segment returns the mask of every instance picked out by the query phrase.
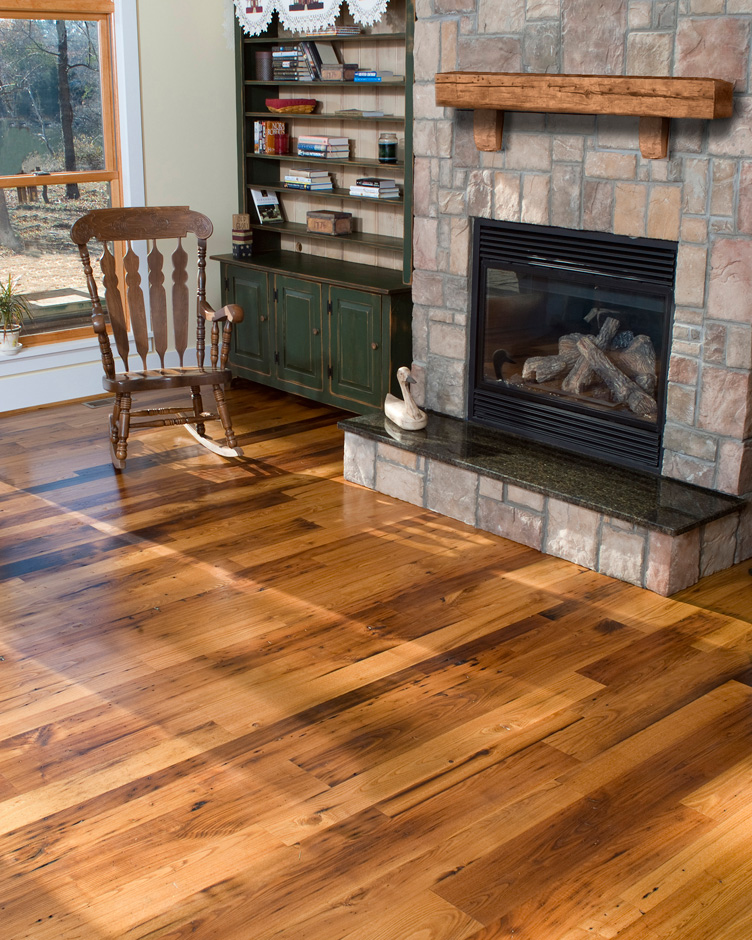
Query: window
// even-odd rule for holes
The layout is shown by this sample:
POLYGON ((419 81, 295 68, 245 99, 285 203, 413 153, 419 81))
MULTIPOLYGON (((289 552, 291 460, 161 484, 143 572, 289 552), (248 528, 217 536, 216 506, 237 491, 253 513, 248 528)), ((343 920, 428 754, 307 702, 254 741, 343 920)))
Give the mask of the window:
POLYGON ((75 219, 91 209, 123 204, 119 164, 114 75, 113 0, 52 0, 30 4, 28 0, 0 0, 0 278, 17 277, 32 311, 33 321, 24 327, 24 343, 30 345, 90 335, 90 307, 78 251, 68 235, 75 219))

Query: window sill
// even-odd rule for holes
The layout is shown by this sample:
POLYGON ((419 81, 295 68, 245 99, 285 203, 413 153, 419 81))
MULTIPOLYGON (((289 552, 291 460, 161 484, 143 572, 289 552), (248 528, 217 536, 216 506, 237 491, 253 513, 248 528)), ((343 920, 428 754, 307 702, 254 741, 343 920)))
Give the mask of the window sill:
POLYGON ((51 369, 100 361, 99 344, 96 336, 42 345, 24 346, 19 353, 12 356, 0 356, 0 375, 14 375, 42 369, 51 369))

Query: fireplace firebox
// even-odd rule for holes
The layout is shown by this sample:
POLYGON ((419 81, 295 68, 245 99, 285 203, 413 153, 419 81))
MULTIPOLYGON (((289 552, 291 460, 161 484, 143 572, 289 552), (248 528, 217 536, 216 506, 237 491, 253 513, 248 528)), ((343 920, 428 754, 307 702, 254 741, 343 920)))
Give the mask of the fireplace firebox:
POLYGON ((578 453, 656 473, 660 473, 677 245, 673 242, 481 219, 473 220, 473 285, 470 340, 469 420, 578 453))

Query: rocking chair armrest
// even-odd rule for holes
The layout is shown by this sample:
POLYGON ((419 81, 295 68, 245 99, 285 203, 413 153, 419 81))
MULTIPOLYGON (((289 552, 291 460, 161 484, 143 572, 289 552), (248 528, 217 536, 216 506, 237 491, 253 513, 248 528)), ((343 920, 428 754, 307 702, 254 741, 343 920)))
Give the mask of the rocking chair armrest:
POLYGON ((224 319, 231 323, 238 323, 242 321, 244 317, 244 313, 243 308, 235 304, 228 304, 216 311, 205 301, 202 306, 202 314, 207 321, 214 322, 224 319))
POLYGON ((92 315, 92 324, 94 332, 98 335, 107 334, 107 324, 103 314, 101 311, 92 315))

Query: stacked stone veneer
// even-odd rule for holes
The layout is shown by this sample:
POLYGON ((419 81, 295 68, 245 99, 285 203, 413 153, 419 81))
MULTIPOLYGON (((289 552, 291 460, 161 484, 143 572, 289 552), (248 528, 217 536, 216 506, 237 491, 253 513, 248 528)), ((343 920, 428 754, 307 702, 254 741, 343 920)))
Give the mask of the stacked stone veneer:
POLYGON ((519 486, 351 432, 345 432, 345 477, 350 481, 437 512, 549 554, 563 558, 615 578, 667 595, 694 584, 699 578, 729 567, 737 560, 740 541, 740 513, 734 513, 682 534, 673 536, 519 486))
MULTIPOLYGON (((434 411, 461 417, 466 415, 471 217, 483 217, 677 241, 679 245, 675 312, 668 383, 663 475, 740 496, 752 490, 752 98, 750 91, 750 38, 752 31, 752 0, 416 0, 414 119, 414 191, 413 372, 419 382, 418 400, 434 411), (474 144, 471 112, 435 107, 435 73, 454 70, 716 77, 735 84, 735 117, 719 121, 672 120, 667 160, 645 160, 638 151, 638 118, 506 113, 503 149, 496 153, 479 152, 474 144)), ((737 558, 752 555, 749 520, 734 553, 737 558)), ((511 502, 516 512, 534 515, 536 506, 511 502)))

